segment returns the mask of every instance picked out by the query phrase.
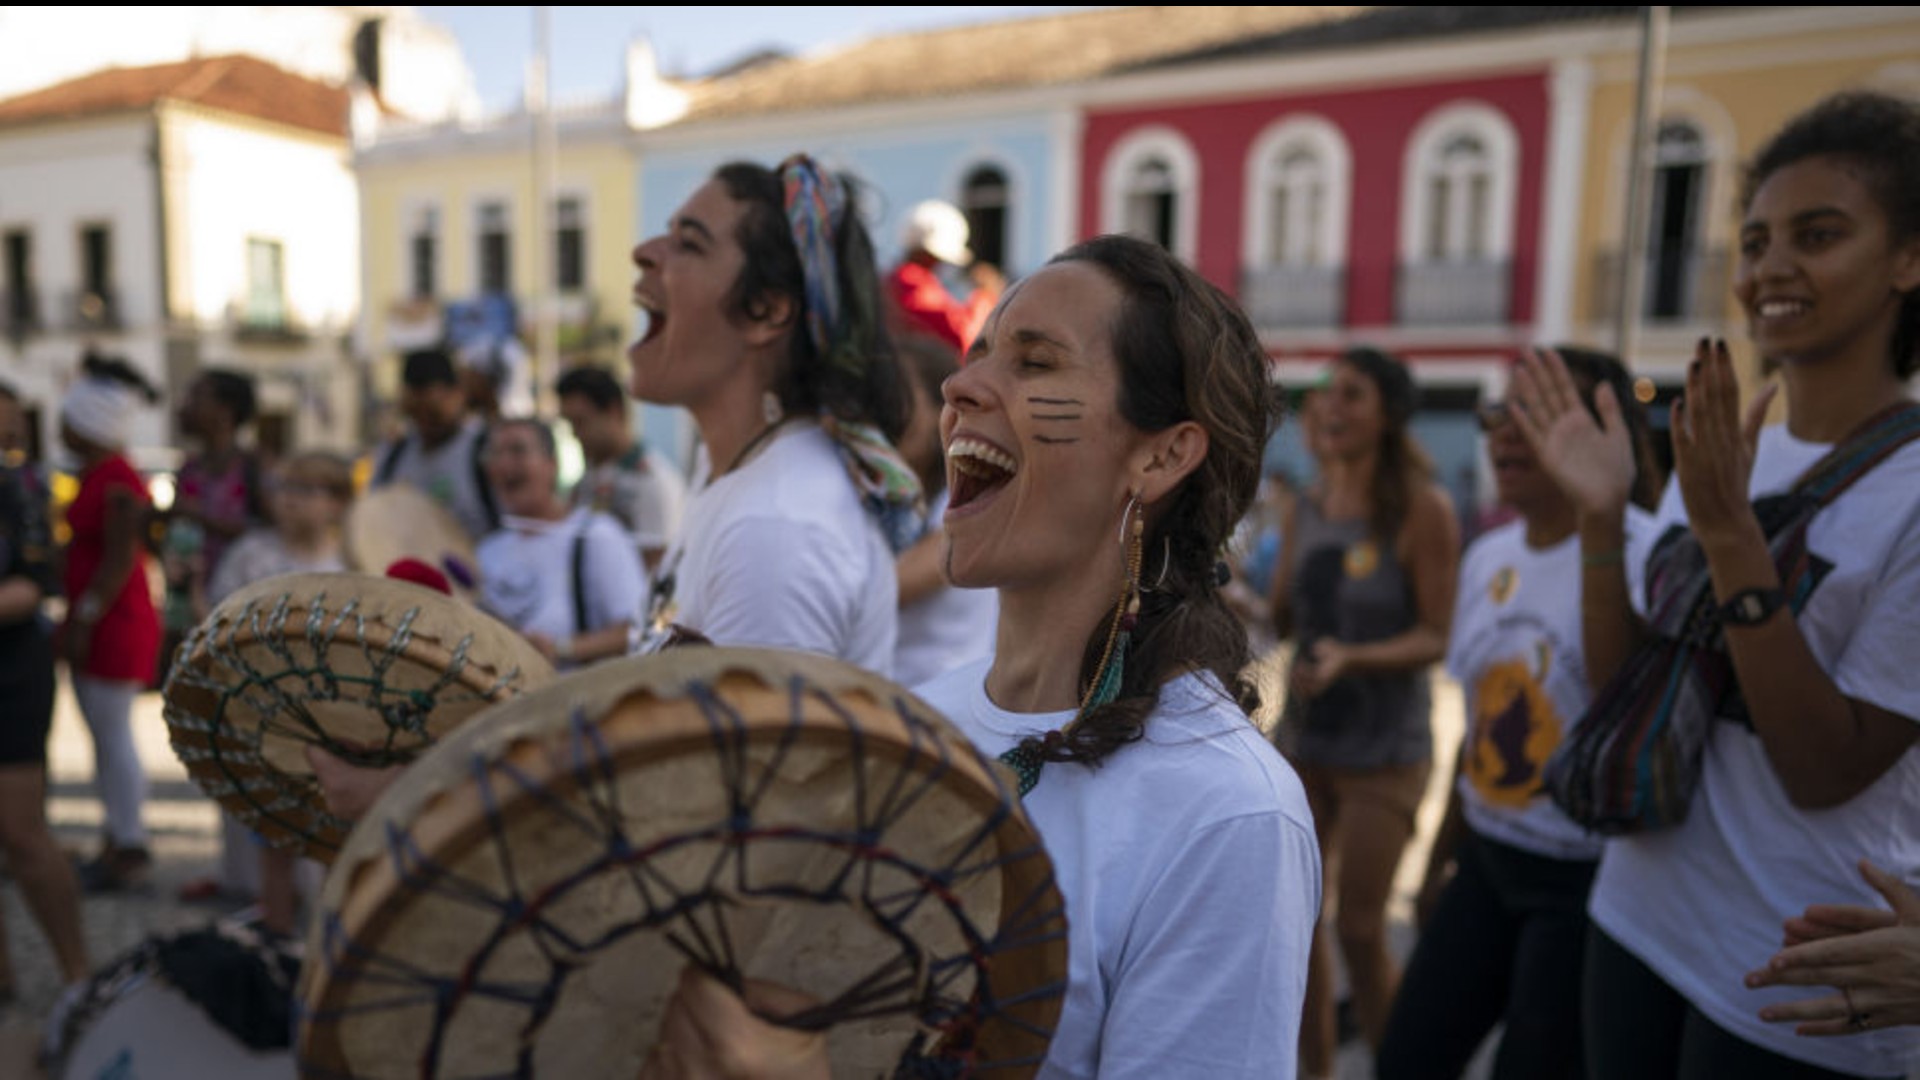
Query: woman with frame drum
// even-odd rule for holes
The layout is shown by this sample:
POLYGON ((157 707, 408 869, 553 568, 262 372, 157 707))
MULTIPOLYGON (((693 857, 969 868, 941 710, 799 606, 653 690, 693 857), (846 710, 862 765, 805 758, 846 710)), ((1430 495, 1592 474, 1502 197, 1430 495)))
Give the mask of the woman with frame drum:
POLYGON ((1920 882, 1920 702, 1912 645, 1920 635, 1920 440, 1908 384, 1920 361, 1920 109, 1888 96, 1854 92, 1829 99, 1795 119, 1763 146, 1746 173, 1735 290, 1761 361, 1778 366, 1787 404, 1787 423, 1759 430, 1770 392, 1762 391, 1742 423, 1737 382, 1726 344, 1701 341, 1672 428, 1677 473, 1651 529, 1637 535, 1623 526, 1632 466, 1617 401, 1603 391, 1598 420, 1578 403, 1568 372, 1550 356, 1526 362, 1517 381, 1520 424, 1546 467, 1575 502, 1583 551, 1584 644, 1590 677, 1599 688, 1651 638, 1639 612, 1675 611, 1674 596, 1710 607, 1732 686, 1710 698, 1703 769, 1683 821, 1612 840, 1594 886, 1585 976, 1586 1062, 1593 1078, 1901 1076, 1920 1044, 1915 1028, 1883 1030, 1887 1018, 1847 1005, 1848 985, 1835 987, 1843 1038, 1811 1040, 1765 1022, 1799 994, 1746 976, 1780 947, 1782 919, 1812 900, 1874 904, 1877 898, 1855 868, 1864 857, 1911 886, 1920 882))
MULTIPOLYGON (((1299 781, 1252 724, 1246 635, 1218 593, 1220 551, 1254 497, 1278 401, 1255 333, 1228 298, 1161 249, 1129 238, 1103 237, 1074 247, 1006 294, 959 372, 945 382, 942 426, 952 498, 946 517, 948 576, 956 585, 1000 590, 996 655, 923 686, 920 694, 1018 775, 1024 803, 1048 848, 1067 907, 1070 945, 1067 1000, 1040 1075, 1291 1077, 1320 879, 1312 822, 1299 781)), ((800 1005, 778 987, 748 986, 746 1003, 718 983, 693 973, 684 978, 646 1076, 825 1077, 825 1040, 760 1020, 800 1005)))

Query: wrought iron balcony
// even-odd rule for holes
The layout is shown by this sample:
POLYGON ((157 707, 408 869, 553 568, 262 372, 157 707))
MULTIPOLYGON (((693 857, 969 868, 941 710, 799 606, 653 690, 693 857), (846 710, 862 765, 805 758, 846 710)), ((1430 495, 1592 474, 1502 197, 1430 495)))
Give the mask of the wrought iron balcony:
POLYGON ((124 326, 118 295, 115 290, 107 289, 100 291, 76 290, 67 293, 65 308, 67 326, 74 331, 85 332, 118 331, 124 326))
POLYGON ((1397 276, 1396 309, 1399 324, 1414 326, 1488 326, 1508 321, 1511 296, 1512 264, 1504 259, 1400 265, 1397 276))
POLYGON ((1256 328, 1262 330, 1293 329, 1331 329, 1341 325, 1345 315, 1345 267, 1313 267, 1273 266, 1242 271, 1240 288, 1240 302, 1256 328))
MULTIPOLYGON (((1678 249, 1647 253, 1642 284, 1640 316, 1653 323, 1714 323, 1724 319, 1730 282, 1730 258, 1724 248, 1678 249)), ((1621 254, 1617 249, 1601 252, 1593 258, 1591 289, 1593 319, 1612 319, 1617 311, 1621 254)))
POLYGON ((44 327, 37 290, 29 287, 13 290, 0 290, 0 333, 9 338, 16 340, 39 333, 44 327))

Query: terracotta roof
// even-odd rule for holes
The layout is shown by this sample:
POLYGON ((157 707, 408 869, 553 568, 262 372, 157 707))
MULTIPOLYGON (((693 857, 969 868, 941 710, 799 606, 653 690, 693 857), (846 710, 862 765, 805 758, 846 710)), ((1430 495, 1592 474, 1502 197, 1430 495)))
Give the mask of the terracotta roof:
POLYGON ((685 121, 1066 83, 1138 66, 1149 61, 1349 14, 1353 7, 1290 7, 1160 6, 1099 9, 877 37, 837 49, 764 64, 731 76, 707 80, 696 88, 685 121))
POLYGON ((111 68, 0 101, 0 126, 87 116, 118 111, 149 109, 162 100, 191 103, 342 138, 348 136, 348 92, 292 73, 252 56, 227 55, 135 68, 111 68))

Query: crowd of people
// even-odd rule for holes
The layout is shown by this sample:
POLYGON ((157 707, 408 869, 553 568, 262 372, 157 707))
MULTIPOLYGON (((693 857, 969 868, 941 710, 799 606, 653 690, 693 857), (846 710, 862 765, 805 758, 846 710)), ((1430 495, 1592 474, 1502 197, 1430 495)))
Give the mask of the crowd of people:
MULTIPOLYGON (((1495 1078, 1901 1077, 1920 1052, 1920 412, 1907 387, 1920 366, 1920 109, 1887 96, 1848 93, 1803 113, 1761 149, 1745 176, 1735 292, 1772 385, 1742 400, 1728 346, 1703 340, 1670 421, 1675 476, 1665 478, 1625 359, 1568 344, 1521 355, 1507 396, 1477 414, 1505 521, 1462 547, 1460 515, 1410 429, 1420 394, 1406 364, 1378 349, 1349 348, 1292 409, 1316 476, 1263 510, 1264 457, 1284 404, 1257 334, 1230 298, 1156 245, 1114 236, 1082 242, 1016 283, 972 261, 957 210, 916 207, 901 264, 881 272, 853 182, 806 158, 720 167, 634 255, 644 329, 628 353, 630 380, 581 366, 553 387, 586 469, 568 492, 554 426, 495 406, 451 351, 422 349, 402 361, 404 432, 370 454, 370 487, 416 489, 473 544, 438 566, 563 670, 690 640, 830 655, 908 684, 1008 770, 1052 860, 1068 914, 1068 987, 1043 1076, 1332 1077, 1340 1038, 1338 985, 1382 1078, 1459 1076, 1496 1025, 1495 1078), (1415 905, 1419 939, 1402 972, 1388 943, 1389 901, 1436 759, 1430 674, 1438 664, 1463 688, 1466 731, 1415 905), (1682 744, 1679 772, 1629 756, 1630 791, 1677 792, 1679 811, 1601 822, 1570 795, 1600 725, 1622 730, 1607 752, 1682 744), (633 431, 629 398, 688 411, 701 447, 689 477, 633 431), (1278 725, 1262 732, 1255 663, 1271 642, 1286 643, 1278 725)), ((253 580, 349 565, 341 530, 355 496, 348 462, 322 453, 267 460, 247 447, 253 385, 229 370, 203 371, 180 403, 179 429, 192 443, 171 507, 156 516, 119 436, 156 393, 125 363, 90 357, 59 410, 78 485, 57 559, 42 475, 12 451, 0 479, 0 844, 69 981, 86 977, 77 892, 140 887, 150 871, 130 711, 172 641, 253 580), (76 875, 46 827, 45 743, 57 653, 94 741, 106 835, 76 875), (41 613, 57 591, 67 612, 57 635, 41 613), (160 559, 164 603, 147 588, 148 558, 160 559)), ((691 969, 681 981, 644 1076, 824 1077, 826 1039, 777 1022, 808 1004, 782 986, 729 987, 691 969)), ((257 896, 265 926, 290 934, 298 923, 297 867, 228 821, 221 874, 191 890, 257 896)), ((356 818, 394 777, 311 752, 332 812, 356 818)), ((18 445, 19 403, 0 392, 0 451, 18 445)))

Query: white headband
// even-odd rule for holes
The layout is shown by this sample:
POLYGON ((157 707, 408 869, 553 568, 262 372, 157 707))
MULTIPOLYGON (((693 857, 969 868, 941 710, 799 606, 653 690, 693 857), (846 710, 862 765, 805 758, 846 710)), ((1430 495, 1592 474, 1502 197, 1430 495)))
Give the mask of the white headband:
POLYGON ((131 389, 114 380, 83 377, 71 384, 61 406, 62 419, 74 432, 91 442, 110 449, 124 448, 129 418, 136 405, 135 395, 131 389))

